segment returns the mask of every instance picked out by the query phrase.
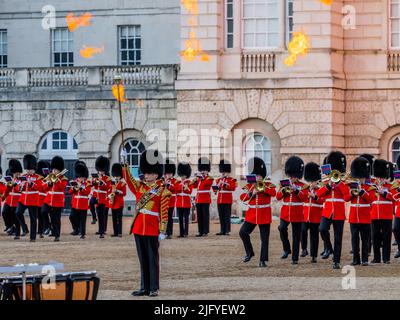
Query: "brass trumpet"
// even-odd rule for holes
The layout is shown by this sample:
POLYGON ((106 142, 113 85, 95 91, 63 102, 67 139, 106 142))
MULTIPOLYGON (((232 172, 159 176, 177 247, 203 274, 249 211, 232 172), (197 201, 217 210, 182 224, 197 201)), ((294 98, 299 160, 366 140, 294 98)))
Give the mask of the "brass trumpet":
POLYGON ((68 172, 68 171, 69 170, 65 169, 63 170, 57 174, 51 173, 46 177, 43 180, 43 181, 55 183, 61 176, 66 175, 64 174, 68 172))
POLYGON ((340 171, 336 170, 332 170, 330 174, 329 175, 330 181, 336 183, 340 182, 342 179, 342 173, 340 171))

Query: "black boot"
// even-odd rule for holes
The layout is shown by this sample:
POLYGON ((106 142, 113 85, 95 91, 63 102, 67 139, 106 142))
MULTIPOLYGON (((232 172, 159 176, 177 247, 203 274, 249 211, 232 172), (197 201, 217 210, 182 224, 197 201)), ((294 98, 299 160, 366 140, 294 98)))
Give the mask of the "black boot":
POLYGON ((266 262, 264 261, 260 261, 259 263, 259 267, 267 267, 266 262))
POLYGON ((322 255, 322 259, 324 259, 324 260, 329 258, 329 256, 334 252, 331 250, 326 250, 323 256, 322 255))
POLYGON ((291 251, 284 251, 281 257, 281 259, 287 259, 289 254, 291 254, 291 251))
POLYGON ((338 263, 334 263, 333 265, 333 269, 340 269, 340 264, 338 263))
POLYGON ((243 258, 243 262, 245 263, 249 262, 254 255, 254 252, 253 254, 247 255, 243 258))
POLYGON ((308 255, 308 251, 305 249, 306 250, 302 250, 300 257, 306 257, 308 255))
POLYGON ((134 291, 132 292, 132 296, 142 296, 149 295, 150 292, 145 290, 139 289, 141 290, 134 291))

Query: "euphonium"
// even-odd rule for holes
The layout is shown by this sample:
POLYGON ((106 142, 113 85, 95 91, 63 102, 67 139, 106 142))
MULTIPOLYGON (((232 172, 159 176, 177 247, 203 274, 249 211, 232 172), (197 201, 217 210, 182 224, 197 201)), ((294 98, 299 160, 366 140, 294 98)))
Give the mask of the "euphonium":
POLYGON ((338 183, 340 180, 341 182, 342 174, 340 171, 336 170, 332 170, 329 176, 331 181, 331 182, 338 183))
POLYGON ((255 187, 255 189, 259 192, 264 192, 266 187, 266 183, 263 181, 257 181, 255 187))

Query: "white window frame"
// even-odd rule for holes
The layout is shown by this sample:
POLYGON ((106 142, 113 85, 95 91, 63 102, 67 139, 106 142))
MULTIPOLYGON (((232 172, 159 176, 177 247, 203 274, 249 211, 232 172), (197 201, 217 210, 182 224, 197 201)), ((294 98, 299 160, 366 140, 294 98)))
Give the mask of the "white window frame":
MULTIPOLYGON (((246 47, 245 44, 245 20, 247 20, 244 16, 244 9, 245 1, 247 0, 241 0, 241 46, 243 50, 250 51, 260 51, 273 50, 277 50, 281 47, 282 43, 282 10, 284 6, 282 6, 281 0, 277 0, 277 3, 278 10, 277 14, 278 26, 278 42, 276 46, 254 47, 246 47)), ((251 0, 254 1, 276 1, 276 0, 251 0)), ((256 18, 252 18, 248 20, 254 19, 258 19, 256 18)))
MULTIPOLYGON (((142 29, 141 25, 121 25, 119 26, 118 27, 118 64, 121 65, 142 65, 143 55, 142 47, 143 49, 142 34, 142 29), (122 49, 121 47, 122 33, 124 29, 125 29, 128 28, 128 32, 129 32, 129 28, 133 28, 134 32, 133 40, 134 46, 133 50, 128 48, 126 49, 122 49), (122 55, 123 50, 127 52, 127 64, 123 64, 122 55), (133 63, 130 63, 129 54, 130 50, 134 52, 134 58, 133 63), (140 47, 138 50, 136 47, 136 40, 139 39, 140 41, 140 47), (140 51, 140 58, 138 61, 136 58, 136 51, 140 51), (139 30, 139 32, 136 31, 139 30), (139 34, 139 36, 136 35, 139 34)), ((129 40, 129 36, 128 34, 127 40, 129 40)), ((128 42, 127 45, 128 47, 128 42)))
POLYGON ((73 67, 75 58, 74 55, 74 48, 73 33, 68 30, 68 28, 56 28, 51 30, 51 56, 52 66, 55 67, 73 67), (63 52, 67 54, 67 65, 63 65, 62 60, 62 56, 63 52), (55 58, 55 54, 60 54, 60 61, 56 66, 55 58), (67 43, 67 49, 65 52, 62 48, 62 45, 63 41, 67 43), (58 32, 62 33, 59 35, 61 36, 60 40, 56 39, 56 33, 58 32), (56 50, 56 42, 60 42, 60 50, 56 50), (62 34, 64 31, 67 36, 66 39, 63 39, 62 34), (72 54, 72 63, 70 60, 70 54, 72 54))
POLYGON ((389 14, 388 13, 389 19, 389 24, 388 22, 389 28, 389 47, 392 49, 400 49, 400 0, 389 0, 388 2, 389 6, 388 10, 389 14), (392 24, 393 20, 397 20, 399 24, 399 30, 397 30, 398 39, 399 45, 397 46, 392 46, 393 35, 392 24), (393 4, 398 5, 399 9, 399 16, 397 17, 392 17, 392 6, 393 4))
POLYGON ((7 57, 7 63, 2 63, 2 58, 0 61, 0 68, 7 68, 8 66, 8 41, 7 36, 8 38, 7 30, 5 29, 0 29, 0 56, 5 57, 3 56, 7 57))
POLYGON ((136 152, 128 152, 127 157, 128 164, 131 172, 134 177, 138 178, 139 167, 140 163, 140 155, 146 150, 146 146, 145 145, 140 139, 134 138, 130 138, 125 141, 124 146, 127 151, 126 146, 128 145, 126 144, 131 144, 131 148, 136 149, 136 152), (138 162, 137 160, 138 165, 133 165, 131 164, 132 162, 130 157, 135 157, 133 156, 137 157, 138 162), (143 146, 143 150, 141 152, 140 147, 143 146))
POLYGON ((233 49, 235 46, 235 39, 234 35, 235 29, 235 7, 234 0, 225 0, 225 48, 229 50, 229 49, 233 49), (228 30, 228 25, 229 21, 232 21, 232 27, 233 29, 231 34, 228 30), (231 5, 232 7, 232 16, 228 16, 228 6, 231 5), (232 38, 232 47, 227 46, 229 42, 228 39, 230 35, 232 38))
POLYGON ((286 0, 285 5, 285 39, 286 47, 288 46, 291 39, 292 34, 293 36, 294 27, 293 30, 290 30, 290 19, 292 19, 293 26, 294 26, 294 22, 293 20, 294 14, 293 16, 294 11, 293 9, 292 15, 289 15, 289 5, 291 2, 293 8, 295 0, 286 0))
POLYGON ((66 160, 73 160, 78 159, 78 155, 79 147, 75 140, 68 132, 60 130, 56 130, 50 132, 40 141, 38 154, 40 159, 51 159, 57 155, 62 156, 66 160), (67 149, 53 149, 53 134, 60 133, 67 134, 67 149), (42 149, 43 145, 46 140, 47 142, 47 149, 42 149), (74 148, 74 141, 77 146, 77 148, 74 148))
POLYGON ((272 156, 271 141, 268 136, 263 135, 262 133, 256 132, 252 134, 248 136, 247 136, 244 142, 244 156, 246 160, 246 167, 249 160, 254 157, 256 156, 260 157, 256 153, 261 151, 255 148, 249 151, 248 144, 251 140, 253 140, 255 145, 260 145, 263 141, 267 141, 268 147, 267 149, 262 149, 263 156, 261 157, 264 161, 266 165, 267 169, 267 175, 270 176, 272 172, 272 156), (255 139, 256 136, 261 137, 262 137, 261 141, 257 142, 255 139), (265 154, 266 154, 270 155, 266 157, 265 154), (248 153, 253 152, 250 154, 248 153))

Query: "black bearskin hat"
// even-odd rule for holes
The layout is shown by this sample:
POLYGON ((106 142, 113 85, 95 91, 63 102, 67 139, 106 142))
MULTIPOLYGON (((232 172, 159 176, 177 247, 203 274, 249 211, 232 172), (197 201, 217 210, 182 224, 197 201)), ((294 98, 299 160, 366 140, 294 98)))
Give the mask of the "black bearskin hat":
POLYGON ((140 172, 143 174, 158 174, 158 178, 161 178, 163 174, 164 169, 163 160, 161 153, 157 150, 146 150, 141 154, 140 159, 140 172))
POLYGON ((114 163, 112 166, 111 173, 113 177, 123 177, 122 166, 120 163, 114 163))
POLYGON ((303 177, 304 171, 304 163, 302 159, 300 157, 296 156, 292 156, 286 161, 285 166, 285 173, 288 177, 301 179, 303 177))
POLYGON ((192 171, 190 164, 186 162, 182 162, 178 164, 177 172, 179 177, 186 176, 188 179, 191 175, 191 171, 192 171))
POLYGON ((80 160, 77 164, 76 162, 74 169, 75 173, 75 177, 78 178, 88 178, 88 170, 85 164, 81 161, 80 160))
POLYGON ((45 169, 46 168, 50 170, 50 163, 48 161, 44 160, 40 160, 37 165, 37 174, 38 174, 44 177, 45 175, 43 171, 43 169, 45 169))
POLYGON ((9 170, 11 174, 12 175, 18 173, 22 173, 23 171, 22 166, 19 160, 15 159, 11 159, 9 162, 9 170))
POLYGON ((323 160, 323 165, 329 164, 327 162, 327 156, 325 156, 323 160))
POLYGON ((327 164, 330 164, 332 170, 337 170, 342 173, 345 173, 346 171, 346 157, 342 152, 338 151, 333 151, 327 155, 327 164))
POLYGON ((108 158, 103 156, 99 156, 96 160, 95 163, 95 167, 97 171, 100 171, 108 173, 110 169, 110 162, 108 158))
POLYGON ((54 169, 58 169, 56 170, 60 171, 64 170, 65 167, 64 160, 63 158, 59 156, 55 156, 51 161, 51 168, 54 169))
POLYGON ((370 163, 368 159, 361 156, 354 159, 351 164, 351 177, 355 178, 356 179, 360 179, 364 178, 366 179, 370 178, 371 169, 370 168, 370 163))
POLYGON ((175 175, 176 173, 176 166, 174 162, 169 159, 166 159, 164 167, 164 173, 167 174, 171 174, 175 175))
POLYGON ((208 173, 211 169, 211 165, 210 160, 206 157, 202 157, 198 159, 198 171, 208 171, 208 173))
POLYGON ((390 164, 388 161, 381 159, 377 159, 374 161, 373 168, 374 176, 378 178, 388 179, 390 176, 390 164))
POLYGON ((35 156, 30 154, 26 154, 23 158, 23 165, 25 170, 36 170, 37 168, 37 160, 35 156))
POLYGON ((317 163, 313 162, 310 162, 306 164, 304 168, 304 177, 307 182, 313 182, 321 180, 321 171, 320 167, 317 163))
POLYGON ((251 159, 250 159, 248 163, 249 172, 252 174, 259 175, 263 177, 264 179, 267 175, 267 171, 265 163, 261 158, 255 157, 251 159))
POLYGON ((225 160, 223 158, 221 161, 220 159, 219 168, 219 172, 222 173, 230 173, 231 171, 231 164, 225 160))
POLYGON ((394 181, 395 177, 394 179, 394 171, 398 170, 397 169, 397 164, 395 163, 389 162, 390 177, 390 181, 394 181))
POLYGON ((375 159, 375 158, 376 157, 371 154, 363 153, 365 154, 361 154, 360 157, 362 157, 368 160, 368 161, 370 165, 370 170, 371 170, 370 174, 373 175, 373 163, 375 159))

